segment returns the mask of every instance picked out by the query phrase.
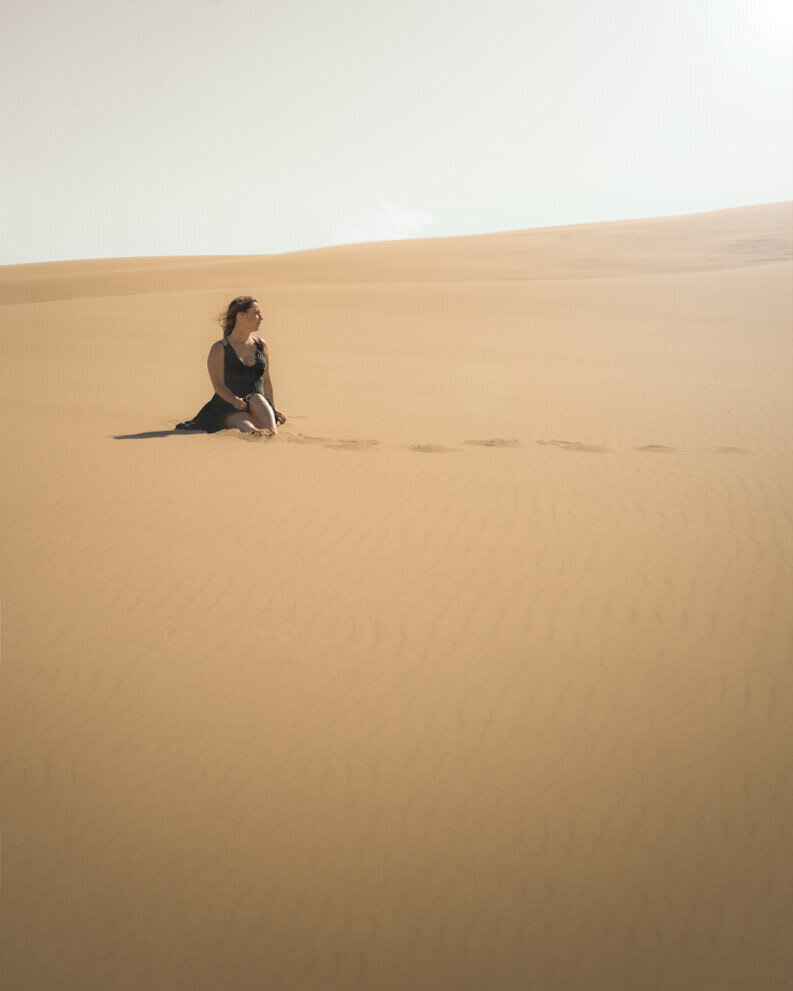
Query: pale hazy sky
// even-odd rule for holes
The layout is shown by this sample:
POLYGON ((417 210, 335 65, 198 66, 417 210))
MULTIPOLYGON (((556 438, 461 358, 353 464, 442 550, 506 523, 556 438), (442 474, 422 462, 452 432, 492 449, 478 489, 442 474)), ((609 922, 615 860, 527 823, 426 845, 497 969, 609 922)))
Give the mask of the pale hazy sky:
POLYGON ((691 212, 793 198, 793 8, 788 0, 224 0, 3 0, 0 48, 0 264, 61 259, 150 255, 272 253, 353 241, 490 232, 550 225, 691 212))

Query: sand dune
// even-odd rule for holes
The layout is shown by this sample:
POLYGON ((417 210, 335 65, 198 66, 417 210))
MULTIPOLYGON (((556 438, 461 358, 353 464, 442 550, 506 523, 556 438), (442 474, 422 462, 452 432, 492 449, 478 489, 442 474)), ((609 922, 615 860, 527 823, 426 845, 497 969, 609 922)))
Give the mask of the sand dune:
POLYGON ((4 467, 2 527, 2 966, 10 988, 526 989, 778 989, 793 982, 791 894, 793 394, 791 203, 698 215, 477 236, 356 245, 262 257, 93 260, 0 268, 4 467), (261 300, 278 404, 290 419, 276 439, 172 432, 210 397, 205 361, 223 305, 243 291, 261 300))

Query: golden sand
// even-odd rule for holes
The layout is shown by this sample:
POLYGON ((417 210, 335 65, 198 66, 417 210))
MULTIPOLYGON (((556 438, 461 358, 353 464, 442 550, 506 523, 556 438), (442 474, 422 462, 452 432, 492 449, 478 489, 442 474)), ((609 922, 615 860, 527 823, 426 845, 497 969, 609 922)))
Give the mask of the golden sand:
POLYGON ((116 259, 0 268, 2 523, 2 867, 0 965, 9 989, 291 989, 619 991, 788 988, 793 980, 793 677, 793 341, 791 331, 791 204, 774 204, 692 216, 351 246, 260 257, 116 259), (171 432, 211 396, 205 356, 220 332, 212 317, 242 292, 260 299, 277 403, 289 418, 276 439, 171 432))

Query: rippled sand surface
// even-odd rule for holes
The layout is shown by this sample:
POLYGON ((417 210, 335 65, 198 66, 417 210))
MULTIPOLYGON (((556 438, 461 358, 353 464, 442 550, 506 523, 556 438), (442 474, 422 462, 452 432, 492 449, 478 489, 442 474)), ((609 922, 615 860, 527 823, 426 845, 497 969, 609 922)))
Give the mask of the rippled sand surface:
POLYGON ((2 499, 0 561, 2 762, 0 965, 9 989, 532 989, 565 991, 779 989, 793 986, 793 678, 793 335, 791 331, 791 204, 774 204, 693 216, 344 247, 261 257, 102 260, 0 268, 2 499), (205 354, 219 333, 211 318, 240 292, 261 300, 278 404, 290 418, 276 439, 172 432, 210 397, 205 354))

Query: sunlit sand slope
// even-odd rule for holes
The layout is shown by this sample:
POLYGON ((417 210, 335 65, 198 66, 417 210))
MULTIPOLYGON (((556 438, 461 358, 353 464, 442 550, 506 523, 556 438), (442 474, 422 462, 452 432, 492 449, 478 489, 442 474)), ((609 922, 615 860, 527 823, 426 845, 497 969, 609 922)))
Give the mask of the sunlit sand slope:
POLYGON ((3 479, 0 554, 2 780, 0 965, 11 989, 252 989, 778 989, 793 981, 792 871, 793 717, 793 344, 791 332, 791 204, 777 204, 685 217, 346 247, 255 258, 120 259, 0 268, 3 479), (242 291, 261 300, 278 404, 290 418, 276 439, 172 432, 210 397, 205 361, 221 307, 242 291))

